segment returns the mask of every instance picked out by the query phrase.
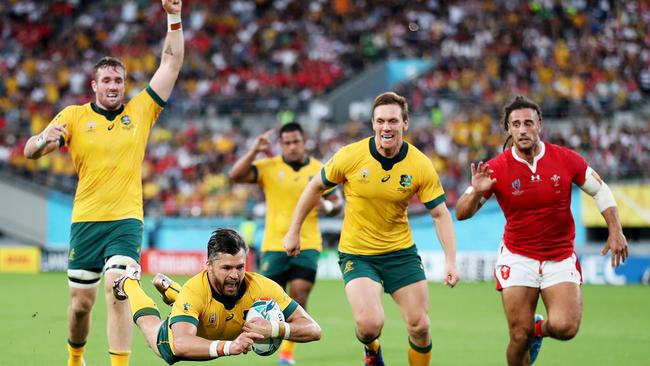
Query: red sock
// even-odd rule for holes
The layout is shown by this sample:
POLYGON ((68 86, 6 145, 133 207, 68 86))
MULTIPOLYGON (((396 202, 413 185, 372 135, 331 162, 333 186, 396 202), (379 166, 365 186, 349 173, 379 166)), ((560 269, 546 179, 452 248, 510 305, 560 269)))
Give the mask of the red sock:
POLYGON ((544 334, 543 336, 541 327, 543 322, 543 320, 541 320, 535 323, 534 337, 544 337, 544 334))

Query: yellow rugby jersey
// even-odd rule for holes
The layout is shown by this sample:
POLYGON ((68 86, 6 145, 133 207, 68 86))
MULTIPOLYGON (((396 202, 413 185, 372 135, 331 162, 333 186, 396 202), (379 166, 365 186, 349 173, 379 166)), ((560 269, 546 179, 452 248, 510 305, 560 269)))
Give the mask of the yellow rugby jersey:
POLYGON ((168 323, 169 344, 173 353, 173 333, 171 329, 172 324, 180 322, 189 322, 197 327, 197 336, 210 340, 234 340, 242 331, 242 327, 245 321, 245 313, 258 298, 270 298, 274 300, 283 312, 285 319, 289 318, 299 305, 293 300, 273 281, 257 273, 247 272, 244 279, 245 289, 237 298, 228 299, 216 293, 209 284, 207 270, 204 270, 187 281, 183 286, 172 308, 168 323))
POLYGON ((446 200, 442 185, 430 159, 416 148, 405 141, 397 155, 390 159, 380 155, 376 148, 374 137, 370 137, 342 148, 327 162, 321 173, 322 182, 328 187, 344 183, 344 194, 346 201, 344 219, 339 246, 341 252, 360 255, 376 255, 388 253, 407 248, 413 245, 411 233, 408 222, 407 211, 408 202, 415 193, 429 210, 446 200))
MULTIPOLYGON (((253 163, 253 168, 257 182, 263 189, 266 199, 266 208, 264 236, 261 251, 284 251, 283 242, 290 225, 294 210, 305 187, 314 175, 318 175, 322 166, 321 162, 310 157, 304 164, 292 164, 285 162, 282 156, 278 155, 271 158, 258 160, 253 163)), ((320 251, 322 247, 322 240, 318 225, 318 216, 316 211, 312 210, 307 216, 301 230, 301 249, 315 249, 320 251)))
POLYGON ((93 103, 69 106, 64 109, 51 121, 50 125, 65 125, 68 132, 65 142, 69 149, 79 180, 75 196, 72 214, 72 222, 108 221, 132 218, 143 220, 143 206, 141 169, 150 130, 166 103, 150 88, 149 86, 116 111, 112 112, 101 109, 93 103))

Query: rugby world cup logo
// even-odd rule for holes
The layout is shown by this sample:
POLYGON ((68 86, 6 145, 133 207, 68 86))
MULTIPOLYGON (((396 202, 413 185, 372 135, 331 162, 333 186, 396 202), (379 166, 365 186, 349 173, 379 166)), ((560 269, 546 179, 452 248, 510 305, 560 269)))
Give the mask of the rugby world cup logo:
POLYGON ((520 179, 517 179, 513 181, 511 185, 514 190, 512 193, 514 195, 519 195, 523 193, 524 192, 520 190, 521 188, 521 183, 520 179))

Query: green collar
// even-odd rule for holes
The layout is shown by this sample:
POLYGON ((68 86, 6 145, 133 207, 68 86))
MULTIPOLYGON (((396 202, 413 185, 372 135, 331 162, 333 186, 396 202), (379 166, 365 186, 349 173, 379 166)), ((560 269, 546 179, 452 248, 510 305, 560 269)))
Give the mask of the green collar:
POLYGON ((377 160, 385 171, 391 170, 393 166, 403 160, 406 156, 408 152, 408 144, 405 140, 403 143, 398 154, 392 158, 388 158, 384 156, 379 153, 376 147, 375 140, 374 136, 369 139, 369 144, 370 152, 374 159, 377 160))
POLYGON ((122 104, 117 110, 113 111, 109 111, 102 108, 97 105, 93 102, 91 102, 91 107, 95 113, 99 114, 104 116, 107 120, 112 121, 120 114, 122 113, 124 109, 124 105, 122 104))
POLYGON ((293 170, 297 172, 298 171, 303 167, 308 165, 309 163, 309 156, 305 156, 307 157, 301 162, 291 162, 287 160, 286 160, 284 156, 282 156, 282 159, 284 163, 290 166, 293 170))
POLYGON ((209 277, 206 270, 206 276, 211 289, 212 297, 219 302, 223 304, 226 310, 230 310, 234 308, 235 304, 242 298, 245 293, 247 289, 247 283, 245 277, 242 282, 237 295, 233 297, 227 296, 222 295, 216 292, 210 281, 209 277))

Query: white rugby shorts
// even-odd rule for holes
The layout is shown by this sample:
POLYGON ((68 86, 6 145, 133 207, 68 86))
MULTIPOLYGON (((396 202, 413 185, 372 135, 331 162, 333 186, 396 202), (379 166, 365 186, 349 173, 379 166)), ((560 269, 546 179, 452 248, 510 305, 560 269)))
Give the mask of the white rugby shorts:
POLYGON ((520 286, 544 289, 551 286, 564 282, 569 282, 578 284, 582 284, 582 274, 580 264, 575 252, 569 257, 563 260, 557 261, 548 260, 542 261, 534 259, 521 255, 510 252, 505 245, 501 242, 494 274, 497 282, 497 290, 514 286, 520 286))

